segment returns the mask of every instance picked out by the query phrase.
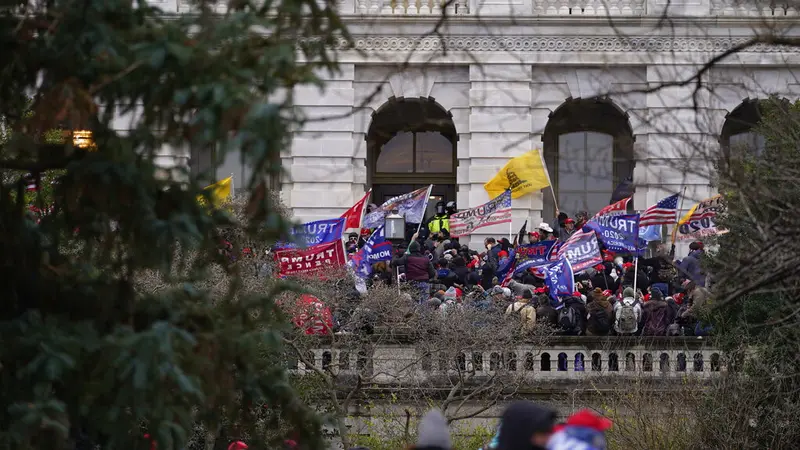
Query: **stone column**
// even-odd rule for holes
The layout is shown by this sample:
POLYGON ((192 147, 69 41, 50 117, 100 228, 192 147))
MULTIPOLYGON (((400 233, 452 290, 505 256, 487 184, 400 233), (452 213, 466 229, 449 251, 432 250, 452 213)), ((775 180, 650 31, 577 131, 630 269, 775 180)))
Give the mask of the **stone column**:
MULTIPOLYGON (((531 67, 527 65, 476 65, 470 65, 469 142, 459 142, 460 164, 458 176, 459 190, 459 206, 463 208, 478 206, 490 199, 483 185, 497 173, 509 159, 532 149, 531 128, 531 67)), ((515 233, 535 208, 541 209, 541 196, 535 194, 512 200, 513 218, 512 228, 515 233)), ((482 247, 483 239, 488 236, 497 237, 509 236, 509 225, 504 224, 480 229, 470 237, 469 245, 476 249, 482 247)))

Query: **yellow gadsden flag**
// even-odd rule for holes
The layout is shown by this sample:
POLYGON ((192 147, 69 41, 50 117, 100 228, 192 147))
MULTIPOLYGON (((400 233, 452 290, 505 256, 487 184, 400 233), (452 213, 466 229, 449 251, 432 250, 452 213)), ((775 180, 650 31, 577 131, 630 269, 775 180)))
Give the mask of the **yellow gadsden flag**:
MULTIPOLYGON (((204 190, 208 192, 209 197, 210 197, 214 207, 217 207, 222 204, 225 200, 231 196, 233 179, 232 177, 228 177, 204 188, 204 190)), ((198 202, 202 204, 206 203, 204 195, 197 195, 198 202)))
POLYGON ((512 192, 512 198, 518 198, 526 194, 542 189, 551 185, 550 178, 540 149, 535 149, 512 159, 490 180, 484 186, 490 198, 495 198, 509 188, 512 192))

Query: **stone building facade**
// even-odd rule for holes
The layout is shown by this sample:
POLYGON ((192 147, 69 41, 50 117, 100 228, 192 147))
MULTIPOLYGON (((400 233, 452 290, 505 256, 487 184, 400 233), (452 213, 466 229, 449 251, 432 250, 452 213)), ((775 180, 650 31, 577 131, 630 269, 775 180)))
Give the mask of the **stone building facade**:
MULTIPOLYGON (((595 211, 607 203, 615 186, 631 174, 635 184, 634 209, 644 209, 671 193, 686 192, 683 210, 713 193, 711 157, 731 144, 760 141, 749 129, 758 116, 756 100, 775 95, 795 101, 800 95, 800 55, 796 49, 758 44, 745 47, 707 69, 705 64, 717 55, 747 42, 761 28, 789 29, 798 18, 798 10, 756 0, 452 0, 445 3, 446 21, 436 0, 343 0, 339 5, 354 38, 356 49, 340 49, 341 72, 325 75, 325 89, 307 88, 296 91, 296 101, 310 119, 281 158, 286 174, 281 183, 281 195, 299 221, 336 217, 372 188, 373 203, 433 182, 436 197, 456 201, 460 208, 472 207, 489 200, 483 186, 510 158, 534 148, 543 148, 555 188, 513 200, 514 227, 553 221, 556 198, 561 210, 571 215, 580 210, 595 211)), ((488 227, 473 236, 471 245, 476 248, 486 235, 508 234, 508 226, 488 227)), ((245 173, 232 159, 220 173, 245 173)), ((184 12, 188 6, 164 0, 165 8, 184 12)))

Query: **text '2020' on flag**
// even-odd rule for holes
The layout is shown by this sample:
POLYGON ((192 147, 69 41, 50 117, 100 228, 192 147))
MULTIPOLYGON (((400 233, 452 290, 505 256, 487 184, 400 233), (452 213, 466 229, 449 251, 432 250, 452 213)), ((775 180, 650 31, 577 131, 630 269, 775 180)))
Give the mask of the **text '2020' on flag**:
POLYGON ((367 228, 375 228, 383 224, 385 218, 392 210, 397 209, 400 215, 404 215, 406 223, 421 223, 424 218, 425 211, 429 195, 432 185, 390 199, 379 206, 376 210, 371 212, 364 217, 363 226, 367 228))
POLYGON ((332 242, 339 242, 343 236, 345 219, 343 218, 336 218, 334 219, 327 219, 300 224, 293 227, 290 232, 292 238, 287 242, 280 242, 275 245, 280 248, 291 248, 299 246, 304 247, 317 245, 332 242))
POLYGON ((493 225, 511 222, 511 190, 506 190, 500 195, 486 203, 475 208, 461 211, 450 216, 450 237, 456 237, 465 236, 480 228, 493 225))
POLYGON ((639 220, 640 216, 636 214, 630 215, 607 215, 592 219, 583 227, 583 231, 595 231, 597 236, 609 250, 618 253, 625 253, 638 254, 640 250, 639 239, 639 220))
POLYGON ((562 258, 557 261, 546 265, 542 267, 545 277, 545 283, 549 290, 549 295, 554 301, 552 304, 557 308, 561 307, 559 296, 571 296, 575 290, 574 277, 574 272, 569 262, 566 258, 562 258))
POLYGON ((361 224, 369 197, 371 194, 372 189, 370 189, 364 196, 346 211, 340 217, 345 219, 345 229, 357 229, 361 228, 361 224))
POLYGON ((483 186, 491 198, 499 196, 506 190, 510 190, 512 198, 518 198, 526 194, 551 186, 550 178, 540 149, 536 149, 511 159, 495 176, 483 186))
POLYGON ((724 234, 727 230, 718 229, 715 220, 718 214, 724 212, 725 207, 723 199, 721 195, 717 195, 704 200, 693 206, 689 212, 683 217, 679 221, 673 232, 673 242, 676 240, 693 240, 714 235, 724 234))

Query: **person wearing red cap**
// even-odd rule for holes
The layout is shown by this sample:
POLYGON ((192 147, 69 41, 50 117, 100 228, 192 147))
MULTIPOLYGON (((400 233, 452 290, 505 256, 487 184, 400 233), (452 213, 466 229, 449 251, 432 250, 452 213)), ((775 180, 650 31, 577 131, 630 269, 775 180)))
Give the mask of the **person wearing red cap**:
POLYGON ((227 448, 227 450, 247 450, 249 446, 245 443, 241 441, 233 441, 227 448))
POLYGON ((547 450, 605 450, 607 447, 605 436, 605 431, 612 427, 612 421, 587 409, 584 409, 574 414, 568 418, 566 424, 551 437, 547 446, 547 450))

